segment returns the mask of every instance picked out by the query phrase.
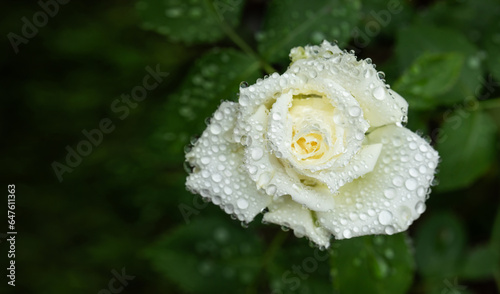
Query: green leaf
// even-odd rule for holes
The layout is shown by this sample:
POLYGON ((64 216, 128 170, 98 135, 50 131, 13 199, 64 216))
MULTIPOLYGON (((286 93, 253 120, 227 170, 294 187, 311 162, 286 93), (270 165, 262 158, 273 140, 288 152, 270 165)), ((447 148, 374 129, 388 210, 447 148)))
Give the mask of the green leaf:
POLYGON ((211 218, 195 219, 188 225, 182 226, 166 234, 143 253, 150 261, 154 268, 185 291, 192 293, 226 293, 228 289, 241 289, 253 282, 259 272, 262 253, 262 244, 255 234, 240 227, 233 222, 211 218))
MULTIPOLYGON (((490 73, 493 75, 496 80, 500 81, 500 52, 498 49, 500 46, 500 23, 495 22, 490 29, 488 34, 486 36, 484 43, 484 47, 486 51, 487 55, 487 60, 486 64, 490 73)), ((489 94, 491 94, 491 90, 489 90, 489 94)))
POLYGON ((412 64, 395 83, 394 88, 400 94, 409 102, 411 108, 418 109, 430 109, 440 102, 436 100, 437 96, 447 92, 456 84, 460 75, 464 61, 464 55, 457 53, 447 53, 441 54, 425 53, 417 59, 412 64))
POLYGON ((308 240, 291 237, 285 245, 280 247, 272 261, 268 263, 268 268, 270 287, 273 293, 287 294, 290 293, 313 294, 315 293, 320 294, 331 292, 331 283, 329 280, 329 252, 309 245, 308 240))
POLYGON ((291 48, 298 46, 303 46, 309 44, 318 44, 325 40, 333 41, 337 40, 343 48, 350 38, 353 27, 357 24, 361 5, 359 0, 354 1, 346 0, 316 0, 304 1, 282 0, 272 0, 269 5, 265 18, 263 30, 256 36, 259 43, 258 49, 267 60, 271 62, 275 62, 279 61, 286 65, 288 59, 288 55, 291 48))
POLYGON ((437 27, 446 27, 453 28, 463 33, 470 41, 475 42, 486 37, 485 33, 490 27, 498 22, 498 16, 500 12, 500 7, 497 0, 466 1, 448 0, 436 1, 419 15, 415 20, 420 23, 425 24, 433 24, 437 27))
POLYGON ((446 191, 466 187, 471 184, 480 177, 488 170, 496 156, 495 143, 496 131, 496 127, 492 119, 486 114, 480 111, 467 112, 463 109, 446 117, 444 122, 440 130, 440 134, 437 143, 437 149, 441 157, 442 161, 439 166, 440 171, 438 175, 440 183, 436 188, 440 191, 446 191))
MULTIPOLYGON (((362 31, 359 37, 361 42, 356 43, 356 38, 354 38, 355 45, 362 47, 369 44, 372 38, 377 38, 378 34, 392 38, 400 27, 405 26, 410 24, 415 13, 414 8, 410 2, 404 1, 370 0, 372 1, 363 1, 362 10, 362 21, 358 28, 362 31)), ((383 42, 386 40, 381 40, 379 41, 383 42)))
POLYGON ((174 41, 181 41, 189 43, 204 43, 217 41, 224 37, 223 25, 235 26, 239 24, 241 12, 244 4, 244 0, 194 0, 190 1, 176 0, 140 0, 135 4, 143 20, 143 29, 153 30, 159 33, 167 36, 174 41))
POLYGON ((500 282, 500 266, 498 266, 500 263, 500 206, 497 211, 497 213, 493 226, 492 234, 490 243, 490 247, 493 251, 493 255, 492 259, 495 260, 497 266, 495 272, 495 277, 497 280, 497 282, 500 282))
POLYGON ((236 100, 239 89, 239 84, 243 81, 254 82, 261 75, 258 61, 238 51, 229 49, 214 50, 200 58, 190 70, 177 91, 170 95, 164 109, 160 109, 157 114, 160 122, 157 132, 153 136, 151 144, 160 152, 165 154, 165 159, 179 162, 184 160, 182 154, 184 146, 189 143, 189 138, 195 135, 200 135, 206 127, 204 121, 215 111, 222 100, 236 100))
POLYGON ((462 54, 465 58, 458 82, 455 87, 440 95, 436 99, 440 105, 451 105, 462 101, 466 98, 472 96, 477 95, 477 89, 480 83, 483 72, 481 65, 481 60, 479 51, 461 34, 454 30, 423 25, 415 25, 400 30, 397 36, 396 53, 401 69, 404 70, 410 67, 415 60, 424 53, 455 53, 462 54))
POLYGON ((388 236, 383 235, 377 236, 368 236, 336 241, 332 245, 332 266, 331 270, 335 289, 340 293, 406 293, 412 283, 414 267, 414 264, 405 233, 388 236))
POLYGON ((426 278, 434 279, 440 282, 443 277, 453 277, 456 275, 457 267, 462 257, 462 253, 466 242, 466 238, 464 229, 457 217, 449 213, 442 213, 428 217, 422 222, 417 229, 415 237, 417 271, 426 278))
POLYGON ((460 277, 471 280, 482 280, 490 278, 493 276, 494 271, 499 269, 498 260, 495 256, 495 253, 493 248, 489 246, 484 246, 473 249, 465 258, 465 262, 460 271, 460 277))
POLYGON ((493 227, 491 238, 491 242, 493 247, 496 248, 500 256, 500 206, 497 211, 497 214, 494 222, 493 227))

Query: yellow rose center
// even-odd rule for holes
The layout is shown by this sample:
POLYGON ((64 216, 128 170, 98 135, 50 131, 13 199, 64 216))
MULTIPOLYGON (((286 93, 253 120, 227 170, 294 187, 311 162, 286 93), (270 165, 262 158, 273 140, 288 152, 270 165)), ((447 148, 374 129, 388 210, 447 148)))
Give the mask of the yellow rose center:
POLYGON ((332 153, 328 151, 333 147, 336 140, 335 128, 333 118, 334 111, 335 109, 329 101, 321 95, 313 94, 309 95, 295 95, 292 101, 292 105, 289 109, 289 114, 292 124, 292 131, 291 150, 297 159, 303 162, 309 162, 320 159, 327 153, 332 153))
POLYGON ((320 157, 325 152, 318 152, 323 142, 323 135, 316 133, 311 133, 299 136, 295 136, 295 130, 293 136, 295 140, 292 144, 292 149, 295 154, 299 154, 307 158, 312 159, 316 159, 320 157))

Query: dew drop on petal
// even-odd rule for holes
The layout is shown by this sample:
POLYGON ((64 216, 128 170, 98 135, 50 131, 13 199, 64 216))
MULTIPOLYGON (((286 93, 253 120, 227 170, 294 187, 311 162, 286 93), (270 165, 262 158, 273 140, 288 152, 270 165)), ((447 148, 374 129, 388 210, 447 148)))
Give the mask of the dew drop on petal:
POLYGON ((275 121, 281 120, 281 114, 276 112, 275 111, 272 115, 273 120, 277 120, 275 121))
POLYGON ((210 157, 205 157, 207 156, 203 157, 200 159, 202 164, 206 165, 210 163, 211 160, 210 157))
POLYGON ((257 173, 258 170, 256 166, 250 165, 249 164, 248 169, 249 173, 253 175, 257 173))
POLYGON ((222 178, 223 177, 219 174, 214 174, 213 173, 212 178, 213 181, 219 183, 217 182, 221 182, 222 178))
POLYGON ((372 95, 373 93, 374 98, 378 99, 376 100, 381 100, 385 99, 386 93, 385 95, 385 90, 383 86, 379 86, 374 89, 372 95))
POLYGON ((392 213, 386 210, 382 210, 384 211, 381 211, 378 217, 379 222, 383 225, 387 225, 390 224, 393 216, 392 217, 392 213))
POLYGON ((390 235, 394 234, 395 230, 393 226, 387 226, 385 229, 385 233, 388 235, 390 235))
POLYGON ((389 199, 391 199, 395 197, 396 196, 396 192, 394 188, 389 188, 384 191, 384 196, 389 199))
POLYGON ((407 179, 405 183, 405 187, 409 190, 412 191, 416 189, 417 187, 417 181, 413 178, 409 178, 411 179, 407 179))
POLYGON ((259 160, 263 157, 263 153, 264 154, 262 149, 260 148, 255 148, 251 150, 251 155, 252 159, 256 161, 259 160))
POLYGON ((418 187, 417 191, 417 195, 420 197, 424 197, 426 193, 425 189, 422 187, 418 187))
POLYGON ((348 111, 350 116, 354 117, 358 117, 361 113, 361 109, 357 106, 351 106, 348 111))
POLYGON ((277 191, 277 187, 276 186, 271 184, 272 185, 270 185, 265 189, 267 194, 270 195, 275 195, 277 191))
POLYGON ((227 187, 224 187, 224 193, 228 195, 231 195, 233 191, 232 190, 229 186, 225 186, 227 187))
POLYGON ((352 233, 349 229, 345 229, 343 232, 343 237, 347 239, 351 238, 352 237, 352 233))
POLYGON ((249 208, 248 207, 248 201, 244 199, 239 199, 238 198, 237 203, 238 208, 243 209, 249 208))
POLYGON ((210 130, 212 134, 217 135, 221 133, 222 129, 220 125, 216 123, 215 123, 210 126, 210 130))
POLYGON ((392 182, 395 186, 400 187, 403 185, 403 178, 400 176, 395 176, 392 181, 392 182))
POLYGON ((420 214, 422 214, 426 209, 426 204, 421 201, 417 202, 417 203, 415 207, 416 212, 420 214))

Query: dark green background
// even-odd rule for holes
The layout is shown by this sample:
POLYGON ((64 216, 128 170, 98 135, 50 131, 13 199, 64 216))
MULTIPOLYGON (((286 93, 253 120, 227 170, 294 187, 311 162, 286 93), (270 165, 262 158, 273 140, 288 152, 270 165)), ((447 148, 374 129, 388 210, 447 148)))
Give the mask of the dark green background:
MULTIPOLYGON (((0 293, 99 293, 113 277, 111 271, 124 269, 135 278, 120 293, 273 293, 432 293, 498 293, 500 286, 499 146, 500 88, 500 2, 492 0, 472 1, 402 1, 402 11, 391 16, 391 20, 367 41, 360 38, 377 19, 372 12, 387 10, 387 1, 348 2, 344 1, 150 1, 147 9, 133 1, 72 1, 59 7, 59 12, 15 53, 7 37, 10 32, 22 35, 22 16, 31 19, 40 8, 36 1, 12 1, 2 3, 0 25, 3 36, 1 93, 2 185, 16 184, 16 289, 6 285, 7 243, 1 238, 0 293), (274 68, 281 73, 286 69, 289 48, 319 42, 324 38, 356 51, 358 57, 371 58, 385 74, 386 80, 410 102, 409 127, 432 140, 442 158, 437 177, 439 181, 427 203, 427 210, 408 232, 389 237, 365 237, 333 242, 328 262, 317 256, 327 254, 273 225, 262 225, 259 217, 245 229, 213 204, 208 204, 185 190, 184 149, 192 136, 201 134, 206 119, 222 100, 235 99, 241 80, 251 83, 274 68), (115 128, 59 183, 51 165, 54 161, 65 163, 66 147, 75 148, 85 137, 81 131, 97 128, 101 119, 110 118, 115 128), (147 68, 157 66, 170 75, 122 120, 109 105, 141 84, 147 68), (187 14, 174 21, 165 17, 165 12, 181 5, 187 14), (314 258, 316 267, 304 277, 289 273, 297 266, 307 267, 314 258), (224 30, 210 12, 210 3, 217 9, 231 7, 223 13, 224 30), (249 56, 250 50, 261 57, 249 56)), ((6 205, 8 192, 4 190, 1 215, 0 232, 7 231, 6 205)))

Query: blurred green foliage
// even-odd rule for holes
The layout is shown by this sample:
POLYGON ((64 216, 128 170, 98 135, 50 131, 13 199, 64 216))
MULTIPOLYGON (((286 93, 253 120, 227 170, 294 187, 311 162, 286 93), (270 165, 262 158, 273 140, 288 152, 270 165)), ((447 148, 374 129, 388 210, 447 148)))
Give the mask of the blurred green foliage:
MULTIPOLYGON (((0 51, 4 75, 2 82, 2 132, 4 140, 3 180, 16 185, 17 267, 16 293, 106 293, 114 269, 135 276, 121 293, 387 293, 497 293, 500 288, 500 172, 499 168, 500 84, 500 3, 496 0, 403 1, 391 0, 364 1, 322 0, 298 1, 228 0, 196 0, 181 1, 131 0, 70 2, 64 5, 25 43, 19 43, 17 55, 7 36, 0 51), (275 226, 262 225, 258 219, 245 229, 218 208, 185 191, 184 149, 192 137, 202 133, 204 123, 222 100, 237 100, 238 85, 243 81, 251 83, 276 69, 281 73, 288 67, 287 53, 292 46, 318 43, 323 39, 334 41, 363 58, 369 57, 385 72, 387 81, 410 102, 408 127, 429 138, 443 157, 437 177, 439 182, 427 202, 427 212, 404 233, 391 236, 369 236, 334 242, 330 251, 321 251, 275 226), (92 151, 58 181, 51 164, 55 161, 66 164, 67 146, 74 149, 86 138, 82 130, 96 129, 103 118, 110 119, 115 127, 92 151), (114 102, 124 106, 123 95, 131 95, 147 74, 147 65, 170 74, 141 101, 127 106, 130 113, 122 119, 112 106, 114 102)), ((24 36, 23 16, 32 21, 36 12, 43 11, 37 2, 12 2, 2 4, 1 33, 24 36)), ((0 238, 1 260, 6 265, 6 242, 0 238)), ((15 293, 3 281, 1 293, 15 293)))

